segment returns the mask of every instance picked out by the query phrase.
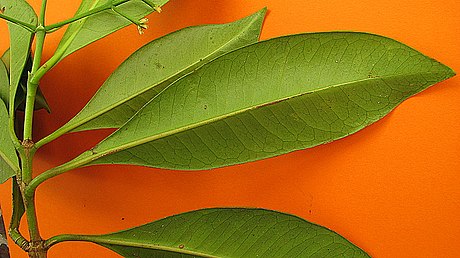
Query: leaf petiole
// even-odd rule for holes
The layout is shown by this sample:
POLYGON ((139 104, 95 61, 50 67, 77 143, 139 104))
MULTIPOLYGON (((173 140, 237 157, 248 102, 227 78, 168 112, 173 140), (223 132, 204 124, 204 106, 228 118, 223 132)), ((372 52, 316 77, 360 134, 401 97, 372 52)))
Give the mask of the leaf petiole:
POLYGON ((9 16, 5 15, 1 13, 0 14, 0 18, 12 23, 13 23, 29 31, 30 32, 34 33, 36 29, 34 25, 24 22, 9 16))
POLYGON ((130 0, 122 0, 115 3, 111 2, 110 2, 98 7, 96 7, 86 12, 71 18, 51 25, 45 26, 45 30, 48 34, 49 33, 53 32, 68 24, 81 20, 93 15, 110 9, 114 7, 115 6, 122 4, 130 0))

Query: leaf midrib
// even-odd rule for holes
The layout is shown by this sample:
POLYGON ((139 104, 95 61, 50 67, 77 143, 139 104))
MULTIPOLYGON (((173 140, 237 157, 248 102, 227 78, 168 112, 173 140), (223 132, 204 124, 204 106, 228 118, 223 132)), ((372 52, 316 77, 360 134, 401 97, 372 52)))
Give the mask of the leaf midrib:
POLYGON ((85 240, 99 244, 115 245, 129 247, 141 248, 153 250, 165 251, 178 253, 197 256, 201 257, 210 258, 215 258, 219 257, 194 251, 178 248, 157 244, 142 243, 130 241, 122 240, 117 240, 100 238, 92 236, 90 236, 85 240))
MULTIPOLYGON (((84 158, 77 163, 83 165, 87 164, 104 156, 121 151, 153 141, 172 135, 190 130, 202 126, 233 116, 252 110, 286 101, 295 98, 333 88, 343 86, 350 85, 361 82, 393 78, 396 78, 408 76, 441 73, 441 71, 437 72, 421 72, 404 74, 381 76, 377 78, 369 78, 331 85, 327 87, 297 94, 277 100, 256 105, 251 107, 245 108, 222 115, 186 126, 151 136, 116 147, 108 149, 98 153, 97 150, 97 145, 88 152, 92 154, 84 158)), ((115 131, 112 135, 116 133, 115 131)))
MULTIPOLYGON (((139 92, 134 94, 127 98, 122 101, 117 102, 110 106, 105 109, 103 109, 99 112, 95 112, 93 116, 89 116, 85 119, 80 120, 80 122, 76 124, 69 126, 65 131, 70 131, 92 120, 125 103, 156 87, 156 86, 160 85, 164 83, 194 66, 194 65, 199 64, 203 61, 197 60, 197 61, 186 67, 180 70, 168 77, 158 82, 139 92)), ((251 23, 250 22, 248 26, 244 27, 244 30, 235 37, 228 41, 220 47, 214 51, 207 55, 202 58, 204 60, 223 49, 231 43, 241 38, 242 35, 246 32, 246 29, 251 27, 257 19, 253 19, 251 23)), ((174 82, 192 73, 197 69, 208 63, 212 62, 212 59, 207 62, 203 62, 203 65, 195 67, 196 69, 178 78, 173 82, 170 85, 174 84, 174 82)), ((164 90, 165 90, 170 86, 168 85, 164 90)), ((177 33, 182 30, 174 32, 177 33)), ((213 60, 219 57, 219 56, 213 59, 213 60)), ((241 47, 246 47, 245 45, 241 47)))

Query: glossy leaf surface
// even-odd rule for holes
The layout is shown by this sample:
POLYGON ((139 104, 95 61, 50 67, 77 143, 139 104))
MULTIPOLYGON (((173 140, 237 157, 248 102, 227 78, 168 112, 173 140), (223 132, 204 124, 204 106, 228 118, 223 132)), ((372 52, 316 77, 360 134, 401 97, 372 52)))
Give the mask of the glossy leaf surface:
POLYGON ((252 161, 322 144, 347 136, 382 118, 404 100, 434 84, 455 75, 451 69, 432 59, 396 41, 384 37, 363 33, 341 32, 330 32, 294 35, 278 38, 245 47, 225 55, 204 66, 173 84, 150 102, 126 124, 95 147, 75 159, 72 163, 78 166, 89 164, 133 164, 163 168, 188 170, 213 168, 252 161))
POLYGON ((0 100, 0 184, 3 183, 10 178, 15 175, 16 171, 19 171, 19 164, 15 149, 10 137, 8 126, 8 114, 7 109, 3 101, 0 100))
POLYGON ((232 23, 215 25, 196 26, 183 29, 151 42, 137 51, 118 67, 79 114, 78 114, 62 128, 66 131, 70 130, 77 131, 104 128, 119 128, 130 118, 147 102, 167 86, 182 76, 190 72, 214 58, 227 52, 258 41, 262 24, 266 10, 264 9, 252 15, 232 23))
MULTIPOLYGON (((10 99, 14 99, 29 54, 30 46, 33 34, 27 30, 15 24, 8 23, 8 27, 10 32, 10 99)), ((37 24, 37 17, 32 7, 24 0, 0 0, 0 7, 5 7, 4 14, 24 22, 35 25, 37 24)), ((9 101, 5 103, 9 104, 9 101)))
POLYGON ((308 222, 298 217, 277 212, 259 209, 245 209, 228 208, 224 209, 207 209, 190 212, 170 217, 132 229, 108 235, 89 237, 90 241, 104 246, 111 249, 125 257, 139 257, 143 258, 152 257, 333 257, 337 256, 350 257, 369 257, 366 253, 339 235, 325 228, 308 222))
MULTIPOLYGON (((61 59, 85 46, 133 23, 110 9, 98 13, 71 24, 66 31, 56 51, 57 52, 63 52, 61 59)), ((143 17, 154 11, 152 8, 140 0, 132 0, 115 7, 116 10, 133 19, 138 20, 143 17)), ((75 16, 80 15, 111 2, 120 2, 122 1, 104 0, 83 0, 75 16)), ((153 0, 151 1, 161 7, 170 0, 153 0)))

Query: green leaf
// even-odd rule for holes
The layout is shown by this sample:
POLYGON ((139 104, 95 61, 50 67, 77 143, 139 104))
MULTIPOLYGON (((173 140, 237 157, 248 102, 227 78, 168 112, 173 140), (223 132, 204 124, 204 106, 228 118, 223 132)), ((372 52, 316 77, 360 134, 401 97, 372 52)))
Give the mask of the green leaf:
POLYGON ((16 172, 20 170, 19 167, 19 163, 14 146, 10 137, 8 126, 9 119, 7 110, 4 102, 0 100, 0 185, 16 174, 16 172))
MULTIPOLYGON (((16 93, 15 100, 15 109, 20 109, 18 110, 24 111, 25 107, 25 102, 27 87, 28 74, 32 67, 32 54, 30 51, 27 61, 20 79, 19 86, 16 93)), ((50 114, 51 110, 43 93, 39 86, 36 93, 36 97, 34 109, 36 110, 45 109, 50 114)), ((5 66, 9 74, 10 71, 10 52, 8 48, 1 58, 2 62, 5 66)), ((7 98, 3 99, 4 94, 0 88, 0 96, 7 104, 8 98, 8 88, 5 97, 7 98)))
MULTIPOLYGON (((9 99, 14 99, 28 57, 33 34, 20 26, 12 23, 8 23, 8 26, 10 33, 10 95, 9 99)), ((4 14, 24 22, 35 25, 37 24, 37 17, 32 7, 24 0, 0 0, 0 7, 5 7, 4 14)), ((5 103, 9 104, 9 101, 5 103)))
MULTIPOLYGON (((131 24, 132 23, 109 8, 108 9, 81 20, 73 23, 69 26, 59 44, 56 52, 63 52, 61 59, 93 42, 98 40, 118 30, 131 24)), ((131 0, 116 7, 116 10, 136 20, 138 20, 143 17, 154 11, 151 7, 139 0, 131 0)), ((75 16, 83 14, 94 9, 111 3, 114 0, 83 0, 75 16)), ((166 4, 170 0, 153 0, 152 2, 159 6, 166 4)))
POLYGON ((88 236, 85 240, 104 246, 126 257, 246 257, 334 257, 338 256, 349 257, 369 257, 366 253, 336 233, 325 228, 308 222, 298 217, 277 212, 259 209, 248 209, 227 208, 223 209, 207 209, 190 212, 170 217, 138 227, 117 233, 99 236, 88 236))
POLYGON ((198 26, 183 29, 151 42, 134 53, 114 72, 79 114, 78 114, 61 129, 67 131, 71 130, 76 131, 105 128, 119 128, 141 108, 145 103, 175 80, 218 56, 230 51, 258 41, 259 36, 266 9, 259 10, 259 12, 235 22, 226 24, 198 26))
POLYGON ((3 62, 0 62, 0 99, 6 104, 9 98, 9 77, 7 69, 3 62))
POLYGON ((162 168, 187 170, 208 169, 262 159, 330 142, 351 134, 382 118, 404 100, 434 84, 455 75, 451 69, 432 59, 392 39, 364 33, 342 32, 329 32, 294 35, 273 39, 245 47, 218 58, 173 84, 146 105, 127 123, 92 149, 79 156, 67 165, 78 166, 90 164, 132 164, 162 168))

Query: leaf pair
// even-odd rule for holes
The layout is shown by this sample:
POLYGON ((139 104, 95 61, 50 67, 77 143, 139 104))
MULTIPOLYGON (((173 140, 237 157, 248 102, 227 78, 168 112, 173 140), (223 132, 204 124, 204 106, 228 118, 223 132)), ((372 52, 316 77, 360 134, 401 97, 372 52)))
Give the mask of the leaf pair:
MULTIPOLYGON (((140 105, 130 105, 131 96, 140 96, 148 90, 154 93, 146 95, 155 96, 119 129, 96 146, 69 163, 75 167, 94 164, 131 164, 171 169, 195 170, 213 168, 248 162, 318 145, 342 138, 361 129, 385 116, 402 101, 436 83, 455 75, 451 69, 411 48, 391 39, 366 33, 339 32, 301 34, 276 38, 241 48, 219 57, 165 87, 161 78, 148 85, 143 79, 148 76, 142 65, 146 64, 152 73, 149 77, 162 76, 162 64, 155 69, 157 49, 150 50, 149 46, 162 43, 162 39, 151 43, 132 56, 113 74, 96 95, 80 113, 63 128, 76 130, 110 127, 118 127, 146 101, 144 97, 140 105), (154 95, 162 89, 162 94, 154 95), (149 63, 143 60, 155 60, 149 63)), ((169 48, 181 48, 179 43, 169 48)))

